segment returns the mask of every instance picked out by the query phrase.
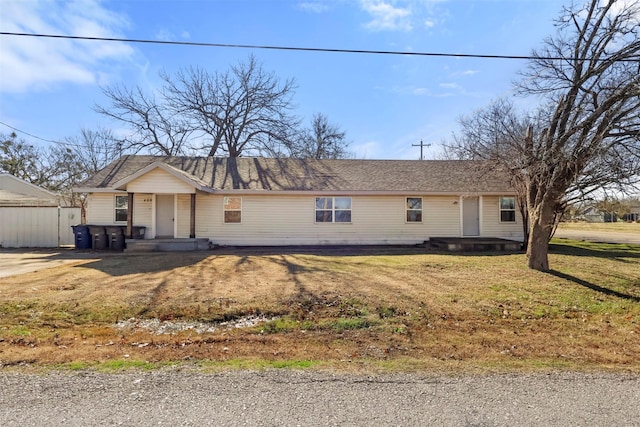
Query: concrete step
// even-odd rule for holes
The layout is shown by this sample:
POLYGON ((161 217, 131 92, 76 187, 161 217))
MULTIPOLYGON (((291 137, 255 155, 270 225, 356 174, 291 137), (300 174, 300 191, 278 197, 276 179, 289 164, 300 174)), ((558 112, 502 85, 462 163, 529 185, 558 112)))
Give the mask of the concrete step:
POLYGON ((127 239, 125 252, 142 252, 165 251, 185 251, 208 250, 210 247, 209 239, 205 238, 196 238, 190 239, 187 238, 183 239, 127 239))
POLYGON ((158 251, 158 244, 152 241, 136 240, 126 240, 125 243, 126 245, 125 252, 153 252, 158 251))
POLYGON ((450 252, 518 252, 523 244, 520 242, 506 239, 492 238, 473 238, 445 237, 443 238, 432 238, 428 241, 433 247, 450 252))

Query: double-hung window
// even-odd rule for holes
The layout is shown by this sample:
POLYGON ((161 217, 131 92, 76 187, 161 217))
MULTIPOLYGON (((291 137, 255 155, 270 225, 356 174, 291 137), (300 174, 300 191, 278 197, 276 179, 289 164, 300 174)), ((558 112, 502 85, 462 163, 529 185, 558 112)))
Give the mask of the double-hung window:
POLYGON ((508 197, 500 197, 500 222, 516 222, 516 204, 515 197, 510 196, 508 197))
POLYGON ((224 223, 241 223, 242 215, 242 201, 241 197, 224 197, 223 201, 224 209, 224 223))
POLYGON ((129 199, 128 195, 115 195, 115 222, 126 222, 128 219, 128 203, 129 199))
POLYGON ((422 197, 406 197, 406 222, 415 223, 422 222, 422 197))
POLYGON ((316 217, 316 223, 351 223, 351 197, 316 197, 315 209, 316 217))

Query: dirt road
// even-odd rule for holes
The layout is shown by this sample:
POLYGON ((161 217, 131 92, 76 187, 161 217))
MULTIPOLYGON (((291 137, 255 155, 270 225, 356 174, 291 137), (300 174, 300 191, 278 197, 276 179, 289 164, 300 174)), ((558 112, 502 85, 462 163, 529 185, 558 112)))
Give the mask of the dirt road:
POLYGON ((153 426, 163 425, 270 426, 290 425, 311 426, 347 425, 352 426, 388 425, 417 426, 433 425, 442 426, 640 426, 640 377, 608 374, 515 374, 455 377, 408 374, 367 376, 279 370, 261 372, 239 371, 208 375, 189 372, 130 372, 122 374, 101 374, 89 372, 30 375, 11 373, 0 374, 0 426, 77 426, 120 425, 153 426))
POLYGON ((633 244, 640 244, 640 234, 605 231, 575 230, 557 230, 554 237, 575 240, 581 240, 595 242, 610 243, 633 244))

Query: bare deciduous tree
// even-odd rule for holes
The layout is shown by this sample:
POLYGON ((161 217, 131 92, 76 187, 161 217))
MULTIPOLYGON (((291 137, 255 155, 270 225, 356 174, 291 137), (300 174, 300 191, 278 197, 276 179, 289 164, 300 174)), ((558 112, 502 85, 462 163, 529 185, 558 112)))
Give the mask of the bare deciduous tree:
POLYGON ((545 40, 543 49, 537 52, 517 86, 522 94, 541 96, 543 107, 527 118, 528 123, 503 123, 510 138, 482 139, 482 135, 467 135, 458 146, 481 158, 488 158, 510 173, 517 189, 524 192, 528 217, 529 231, 527 250, 528 266, 533 269, 549 271, 548 244, 559 216, 570 200, 600 188, 633 184, 640 175, 640 7, 639 3, 610 0, 590 0, 583 7, 566 7, 557 22, 558 34, 545 40))
POLYGON ((506 172, 505 176, 509 177, 516 194, 516 200, 517 206, 523 220, 524 247, 527 247, 529 232, 526 185, 520 178, 519 172, 527 166, 522 162, 527 159, 523 153, 527 144, 527 139, 533 136, 533 123, 536 123, 536 118, 517 111, 512 103, 505 99, 498 99, 485 108, 477 111, 473 114, 459 118, 460 131, 453 135, 452 141, 445 145, 445 158, 480 160, 489 160, 485 164, 489 168, 499 168, 506 172))
POLYGON ((82 165, 82 172, 85 176, 80 179, 84 179, 96 173, 106 165, 120 156, 121 146, 121 141, 117 140, 110 129, 100 128, 96 130, 84 128, 81 128, 79 135, 69 137, 65 139, 67 145, 71 147, 74 156, 78 158, 82 165))
POLYGON ((592 0, 580 8, 566 8, 558 22, 559 32, 556 37, 548 39, 543 50, 534 54, 538 57, 531 64, 519 86, 522 93, 543 95, 553 106, 546 127, 525 151, 531 164, 522 175, 527 188, 527 203, 530 220, 530 234, 527 254, 529 268, 541 270, 549 270, 548 243, 553 230, 555 214, 572 184, 579 191, 588 191, 593 188, 622 183, 637 176, 640 170, 640 6, 634 2, 592 0), (565 59, 555 61, 549 57, 560 57, 565 59))
POLYGON ((290 157, 322 159, 334 159, 349 158, 353 156, 348 150, 348 142, 345 137, 347 133, 338 126, 329 122, 328 118, 323 114, 317 113, 313 115, 310 128, 304 130, 298 140, 292 143, 290 150, 290 157))
POLYGON ((202 133, 205 137, 197 138, 200 142, 198 150, 210 156, 222 153, 234 158, 244 153, 275 152, 278 145, 287 145, 299 124, 299 120, 290 113, 295 86, 294 80, 290 79, 283 82, 272 73, 266 72, 252 54, 246 62, 241 62, 225 72, 212 74, 200 68, 191 68, 181 71, 174 77, 165 74, 161 77, 165 80, 164 96, 174 112, 187 115, 193 129, 202 133))
POLYGON ((86 218, 86 194, 73 192, 72 189, 86 179, 95 174, 112 161, 120 156, 120 147, 121 141, 116 140, 110 129, 101 128, 96 130, 81 128, 79 135, 69 137, 65 139, 65 143, 50 147, 49 160, 55 173, 52 177, 52 181, 55 182, 56 191, 60 193, 67 205, 81 207, 81 214, 84 222, 86 218))
POLYGON ((122 150, 168 155, 196 154, 211 156, 223 154, 234 158, 242 154, 278 153, 278 146, 288 146, 292 137, 297 131, 299 120, 290 113, 295 85, 292 79, 282 82, 272 73, 266 72, 252 54, 248 60, 231 67, 228 71, 211 73, 201 68, 190 68, 180 71, 174 76, 160 73, 165 85, 152 95, 145 94, 140 87, 132 89, 117 86, 102 89, 111 102, 110 107, 96 106, 97 112, 126 124, 133 133, 123 142, 122 150))
POLYGON ((187 142, 193 131, 187 120, 181 115, 172 110, 162 97, 158 100, 155 96, 145 94, 139 86, 133 89, 118 86, 103 88, 103 92, 111 102, 111 107, 96 106, 95 110, 99 113, 123 123, 129 127, 131 134, 122 140, 120 150, 127 152, 148 152, 153 154, 170 155, 177 155, 184 154, 187 149, 187 142))

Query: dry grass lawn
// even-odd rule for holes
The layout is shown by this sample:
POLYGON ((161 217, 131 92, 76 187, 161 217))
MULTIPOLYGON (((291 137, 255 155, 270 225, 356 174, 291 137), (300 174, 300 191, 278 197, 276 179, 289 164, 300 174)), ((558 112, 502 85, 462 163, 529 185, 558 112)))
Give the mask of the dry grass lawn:
POLYGON ((60 366, 65 367, 136 366, 151 367, 172 363, 206 366, 317 366, 335 369, 436 370, 531 370, 548 369, 640 371, 640 246, 565 242, 552 246, 551 274, 527 270, 523 254, 446 254, 423 248, 226 249, 191 253, 124 254, 88 260, 43 271, 0 279, 0 366, 60 366), (258 318, 263 322, 243 327, 227 327, 223 322, 258 318), (157 326, 177 327, 170 332, 158 333, 157 326), (180 325, 191 325, 191 329, 177 330, 180 325), (154 321, 155 329, 146 327, 154 321))

